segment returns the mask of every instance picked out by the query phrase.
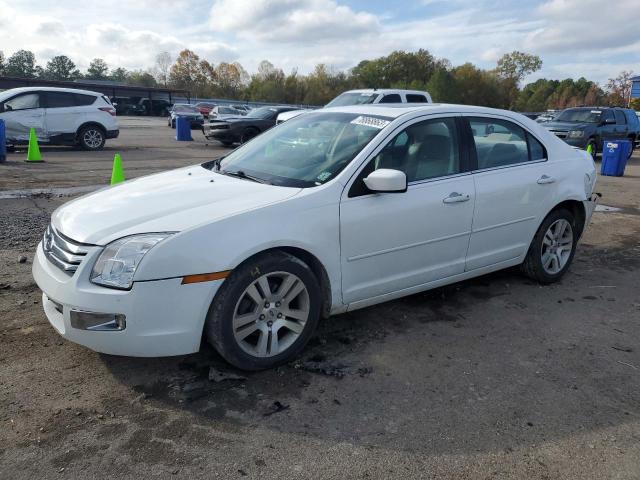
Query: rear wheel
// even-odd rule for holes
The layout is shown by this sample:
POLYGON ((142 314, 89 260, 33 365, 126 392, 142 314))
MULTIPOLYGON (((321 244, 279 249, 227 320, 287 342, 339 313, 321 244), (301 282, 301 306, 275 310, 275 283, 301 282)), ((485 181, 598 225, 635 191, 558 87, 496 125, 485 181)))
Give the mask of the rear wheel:
POLYGON ((104 147, 106 140, 106 135, 103 129, 96 126, 91 125, 82 128, 78 134, 78 141, 80 146, 85 150, 95 151, 96 150, 100 150, 104 147))
POLYGON ((233 271, 220 288, 209 310, 205 326, 205 333, 208 340, 229 363, 243 370, 261 370, 282 364, 296 356, 304 347, 312 335, 319 321, 321 300, 320 288, 316 277, 307 265, 296 257, 275 250, 249 260, 233 271))
POLYGON ((571 263, 575 253, 578 237, 578 230, 574 216, 569 210, 559 209, 550 213, 541 224, 534 237, 522 267, 523 272, 531 278, 545 284, 556 282, 564 275, 571 263))

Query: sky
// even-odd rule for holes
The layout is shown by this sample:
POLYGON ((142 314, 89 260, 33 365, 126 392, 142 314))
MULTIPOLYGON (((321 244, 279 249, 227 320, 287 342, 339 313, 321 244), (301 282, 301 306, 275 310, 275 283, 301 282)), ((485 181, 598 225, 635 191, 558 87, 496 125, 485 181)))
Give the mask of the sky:
POLYGON ((287 73, 295 68, 301 73, 309 73, 317 63, 324 63, 338 70, 351 68, 361 60, 375 58, 397 50, 413 51, 423 47, 439 58, 448 58, 454 66, 468 62, 491 69, 502 54, 515 50, 538 54, 543 60, 543 68, 524 80, 531 81, 541 77, 561 79, 585 77, 603 84, 623 70, 640 71, 640 0, 441 0, 201 0, 112 0, 108 2, 64 0, 50 1, 20 0, 0 0, 0 48, 7 57, 19 49, 32 50, 41 66, 54 55, 66 54, 84 71, 92 58, 101 57, 112 67, 120 66, 130 69, 146 69, 152 66, 157 53, 165 50, 174 55, 186 47, 213 63, 238 60, 250 74, 266 58, 287 73))

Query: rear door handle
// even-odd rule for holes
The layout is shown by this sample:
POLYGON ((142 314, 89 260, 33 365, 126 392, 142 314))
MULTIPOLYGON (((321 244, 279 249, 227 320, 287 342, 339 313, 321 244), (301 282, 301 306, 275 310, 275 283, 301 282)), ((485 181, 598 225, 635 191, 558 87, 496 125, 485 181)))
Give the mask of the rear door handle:
POLYGON ((465 202, 470 200, 470 195, 466 194, 462 194, 457 192, 452 192, 448 197, 443 198, 443 203, 456 203, 465 202))
POLYGON ((544 173, 537 181, 537 183, 542 185, 543 184, 550 184, 555 182, 555 179, 545 174, 544 173))

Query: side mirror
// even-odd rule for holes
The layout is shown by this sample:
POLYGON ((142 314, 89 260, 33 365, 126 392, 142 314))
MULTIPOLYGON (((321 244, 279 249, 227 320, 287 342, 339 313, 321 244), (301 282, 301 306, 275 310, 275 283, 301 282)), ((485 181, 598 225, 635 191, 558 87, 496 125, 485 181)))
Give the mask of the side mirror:
POLYGON ((374 171, 365 178, 363 180, 368 189, 377 193, 401 193, 407 191, 407 179, 405 173, 401 171, 392 169, 379 169, 374 171))

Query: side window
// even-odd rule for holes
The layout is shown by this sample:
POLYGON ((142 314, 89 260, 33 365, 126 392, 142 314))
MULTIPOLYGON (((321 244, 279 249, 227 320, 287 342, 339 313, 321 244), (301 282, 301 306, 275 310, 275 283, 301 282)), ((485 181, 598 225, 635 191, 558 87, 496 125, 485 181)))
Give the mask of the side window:
POLYGON ((54 108, 75 107, 75 102, 74 96, 72 93, 49 91, 45 92, 46 98, 46 108, 54 108))
POLYGON ((399 94, 385 94, 379 103, 403 103, 399 94))
POLYGON ((427 103, 427 99, 424 95, 414 94, 406 94, 406 99, 407 103, 427 103))
POLYGON ((529 161, 529 150, 527 142, 527 135, 524 129, 508 121, 490 118, 469 118, 469 121, 475 144, 479 169, 493 168, 511 165, 529 161))
POLYGON ((5 111, 12 111, 29 109, 40 108, 40 93, 27 93, 12 98, 4 102, 2 110, 5 111))
POLYGON ((451 118, 425 121, 412 125, 392 139, 372 161, 374 166, 373 170, 382 168, 395 169, 405 172, 408 182, 412 182, 455 174, 461 172, 458 136, 455 120, 451 118))
POLYGON ((529 153, 531 161, 542 160, 546 159, 547 157, 546 151, 544 147, 537 139, 527 132, 527 139, 529 146, 529 153))
POLYGON ((614 112, 616 120, 616 123, 622 125, 626 124, 626 119, 622 111, 617 109, 613 111, 614 112))
POLYGON ((608 109, 604 111, 602 120, 605 121, 611 120, 615 121, 615 118, 613 113, 612 110, 608 109))
MULTIPOLYGON (((97 97, 91 95, 79 94, 74 94, 75 102, 76 106, 86 106, 91 105, 95 102, 97 97)), ((103 96, 102 98, 104 99, 107 104, 111 105, 111 103, 107 98, 103 96)))

